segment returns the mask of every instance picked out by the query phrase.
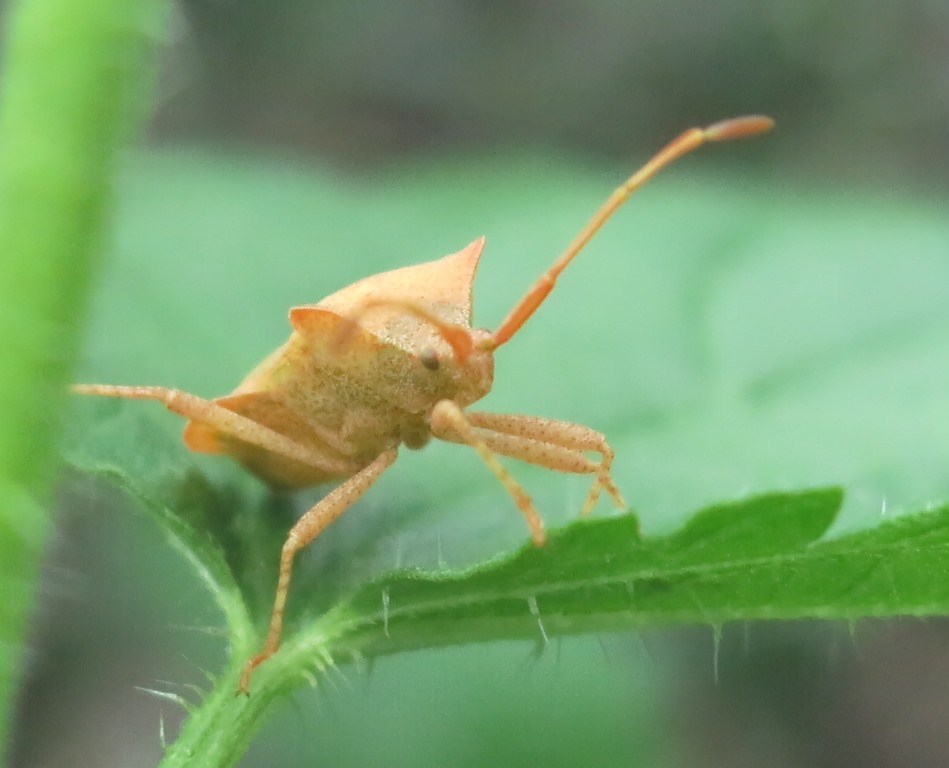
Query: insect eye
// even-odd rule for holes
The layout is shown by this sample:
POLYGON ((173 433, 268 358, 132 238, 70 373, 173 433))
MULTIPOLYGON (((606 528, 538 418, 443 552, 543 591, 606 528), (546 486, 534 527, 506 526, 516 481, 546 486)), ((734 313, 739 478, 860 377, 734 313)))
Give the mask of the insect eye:
POLYGON ((439 360, 437 352, 429 346, 420 351, 419 358, 423 366, 430 371, 436 371, 439 367, 439 360))

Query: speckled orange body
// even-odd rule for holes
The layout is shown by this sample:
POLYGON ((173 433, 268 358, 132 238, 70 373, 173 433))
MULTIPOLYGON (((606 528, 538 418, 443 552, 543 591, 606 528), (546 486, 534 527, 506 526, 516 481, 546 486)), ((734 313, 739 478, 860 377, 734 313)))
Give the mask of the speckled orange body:
POLYGON ((485 243, 482 237, 460 251, 440 259, 371 276, 342 289, 314 305, 295 307, 289 312, 293 332, 287 341, 258 365, 231 394, 213 401, 348 465, 345 471, 329 471, 280 456, 257 445, 230 436, 198 420, 190 420, 185 428, 185 443, 195 451, 229 454, 274 486, 303 487, 351 476, 384 452, 403 444, 416 449, 429 441, 431 412, 438 400, 451 400, 464 407, 486 395, 493 383, 493 354, 477 350, 462 363, 428 369, 418 362, 420 349, 433 350, 439 359, 449 359, 452 350, 431 324, 398 308, 381 308, 361 318, 351 340, 340 349, 335 343, 353 312, 373 299, 404 300, 426 307, 445 322, 470 329, 472 281, 485 243))

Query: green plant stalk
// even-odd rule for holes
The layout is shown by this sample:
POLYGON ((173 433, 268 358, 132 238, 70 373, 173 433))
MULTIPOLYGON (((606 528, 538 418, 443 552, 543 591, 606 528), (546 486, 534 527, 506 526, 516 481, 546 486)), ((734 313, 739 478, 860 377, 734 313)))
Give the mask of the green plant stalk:
POLYGON ((252 693, 248 696, 236 694, 239 678, 248 654, 232 653, 224 675, 214 681, 213 688, 197 707, 189 707, 189 716, 176 740, 166 750, 159 768, 227 768, 236 765, 271 711, 273 702, 299 687, 308 676, 314 682, 334 664, 328 652, 348 630, 349 623, 334 615, 329 615, 312 627, 304 642, 297 641, 287 646, 288 653, 270 660, 275 663, 263 665, 256 671, 252 681, 252 693))
POLYGON ((0 345, 5 357, 0 384, 0 662, 0 751, 8 744, 13 698, 23 662, 23 647, 40 561, 51 524, 44 502, 54 467, 54 448, 64 396, 78 340, 78 322, 84 310, 86 290, 104 241, 116 158, 139 110, 164 5, 157 0, 19 0, 10 10, 0 109, 0 345))

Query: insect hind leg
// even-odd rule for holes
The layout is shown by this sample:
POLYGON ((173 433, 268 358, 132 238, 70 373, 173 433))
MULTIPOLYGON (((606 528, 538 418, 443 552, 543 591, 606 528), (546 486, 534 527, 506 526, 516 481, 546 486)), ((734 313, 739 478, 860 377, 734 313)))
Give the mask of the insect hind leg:
POLYGON ((152 399, 162 403, 170 410, 187 418, 207 424, 224 434, 282 456, 321 470, 329 474, 349 475, 359 467, 352 462, 324 455, 243 415, 230 410, 215 402, 181 390, 157 386, 123 386, 91 384, 78 384, 71 387, 72 391, 79 394, 139 399, 152 399))

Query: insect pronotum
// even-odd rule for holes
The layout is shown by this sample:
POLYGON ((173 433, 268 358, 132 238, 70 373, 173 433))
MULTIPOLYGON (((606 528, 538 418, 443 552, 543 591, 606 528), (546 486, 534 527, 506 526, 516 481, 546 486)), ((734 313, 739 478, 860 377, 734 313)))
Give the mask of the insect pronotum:
POLYGON ((537 545, 545 544, 545 527, 530 497, 496 457, 500 454, 557 471, 593 475, 593 482, 580 513, 588 513, 604 490, 620 508, 626 505, 610 474, 614 452, 603 435, 587 426, 536 416, 486 413, 466 410, 492 388, 494 351, 510 340, 543 302, 566 267, 621 204, 664 166, 707 142, 741 138, 770 130, 774 121, 764 116, 745 116, 686 131, 672 141, 614 191, 564 251, 534 283, 494 331, 471 327, 471 285, 484 243, 483 237, 441 259, 364 278, 315 304, 291 308, 289 318, 293 330, 288 340, 256 367, 230 395, 210 400, 184 391, 157 386, 76 385, 73 390, 83 394, 156 400, 189 419, 183 432, 186 445, 194 451, 228 454, 274 487, 293 488, 331 482, 339 483, 294 524, 283 545, 274 605, 264 645, 244 666, 238 690, 247 693, 252 671, 278 650, 295 554, 358 500, 396 459, 399 446, 419 449, 433 437, 473 448, 514 499, 537 545))

